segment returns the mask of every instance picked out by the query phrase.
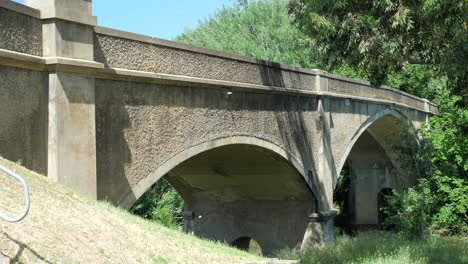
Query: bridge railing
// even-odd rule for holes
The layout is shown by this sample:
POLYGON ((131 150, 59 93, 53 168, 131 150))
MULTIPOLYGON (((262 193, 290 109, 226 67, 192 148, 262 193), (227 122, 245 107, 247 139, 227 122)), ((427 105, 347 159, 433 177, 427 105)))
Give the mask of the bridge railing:
POLYGON ((0 212, 0 218, 6 221, 11 222, 18 222, 22 220, 28 214, 30 207, 30 201, 29 188, 26 182, 22 177, 5 167, 1 165, 0 166, 0 171, 1 171, 14 178, 22 184, 24 193, 24 197, 25 205, 21 214, 15 217, 12 217, 7 215, 0 212))

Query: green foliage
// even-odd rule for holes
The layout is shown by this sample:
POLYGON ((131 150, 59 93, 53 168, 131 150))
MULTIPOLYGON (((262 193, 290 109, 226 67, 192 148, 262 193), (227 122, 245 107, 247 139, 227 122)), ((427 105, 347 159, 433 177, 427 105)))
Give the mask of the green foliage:
POLYGON ((259 0, 257 1, 251 1, 247 4, 239 5, 232 7, 225 7, 214 14, 204 21, 200 21, 198 27, 192 30, 187 30, 181 35, 176 38, 176 41, 217 50, 235 53, 241 55, 279 63, 308 68, 317 68, 316 55, 315 49, 311 48, 307 37, 289 23, 289 17, 287 13, 285 2, 281 0, 259 0))
POLYGON ((440 114, 431 118, 428 126, 420 131, 421 137, 419 148, 415 149, 408 147, 416 144, 409 144, 403 135, 405 149, 399 150, 402 154, 401 162, 414 165, 420 179, 417 185, 409 190, 404 194, 397 194, 389 199, 389 207, 385 209, 390 216, 386 221, 386 225, 395 229, 412 234, 416 234, 424 237, 429 232, 438 232, 444 234, 468 234, 468 218, 467 214, 468 204, 468 136, 466 132, 468 123, 468 110, 456 104, 462 98, 458 96, 452 96, 448 90, 443 90, 436 100, 440 107, 440 114))
POLYGON ((425 65, 429 68, 441 74, 450 76, 449 85, 457 94, 465 96, 466 106, 466 87, 467 81, 466 74, 467 46, 466 41, 467 29, 466 25, 467 5, 466 0, 443 0, 399 1, 381 0, 377 1, 365 0, 342 0, 338 1, 318 0, 290 0, 288 8, 300 30, 310 36, 325 62, 332 66, 339 66, 345 63, 356 69, 363 70, 374 84, 383 84, 388 76, 400 72, 408 64, 416 64, 425 65))
POLYGON ((335 187, 333 196, 334 198, 334 207, 340 210, 341 214, 345 213, 347 210, 347 205, 346 203, 348 199, 349 189, 351 179, 349 167, 347 163, 345 163, 340 173, 340 177, 339 177, 335 187))
POLYGON ((468 217, 467 213, 468 201, 468 109, 460 106, 457 102, 461 100, 461 96, 456 96, 450 95, 448 91, 444 91, 436 100, 440 107, 440 114, 431 118, 429 124, 429 129, 423 130, 423 135, 430 143, 430 148, 423 152, 426 159, 431 161, 432 166, 428 169, 431 176, 431 194, 435 196, 439 206, 437 212, 432 219, 433 225, 443 231, 450 233, 458 232, 462 231, 468 233, 468 217))
POLYGON ((144 218, 156 221, 167 227, 176 228, 181 225, 182 221, 181 216, 181 212, 183 209, 183 199, 170 184, 165 178, 162 178, 156 183, 146 192, 142 196, 133 206, 130 210, 131 212, 144 218))
POLYGON ((279 252, 276 256, 283 259, 300 259, 300 264, 323 264, 327 263, 342 264, 365 264, 369 263, 376 264, 380 263, 385 264, 417 263, 426 264, 452 264, 467 263, 468 259, 467 242, 466 238, 446 238, 432 237, 426 240, 422 240, 416 239, 400 234, 385 232, 368 232, 361 233, 354 237, 342 236, 338 236, 335 245, 326 245, 322 247, 310 247, 304 253, 297 250, 286 249, 279 252))

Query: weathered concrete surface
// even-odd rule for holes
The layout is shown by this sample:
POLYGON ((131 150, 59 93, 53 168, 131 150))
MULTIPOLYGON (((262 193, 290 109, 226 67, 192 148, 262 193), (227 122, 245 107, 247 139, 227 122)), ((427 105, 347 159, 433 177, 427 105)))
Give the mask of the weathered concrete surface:
POLYGON ((49 111, 48 134, 48 177, 65 185, 72 186, 78 190, 91 196, 96 198, 97 192, 96 182, 95 121, 95 109, 94 78, 88 76, 61 72, 49 73, 49 111))
POLYGON ((42 24, 41 20, 35 17, 13 11, 3 8, 0 3, 0 49, 4 49, 33 55, 42 56, 42 24))
POLYGON ((418 108, 424 109, 424 101, 416 97, 391 88, 385 87, 381 87, 377 89, 366 82, 362 82, 351 79, 338 76, 331 75, 329 82, 329 91, 335 93, 378 99, 396 101, 418 108))
POLYGON ((85 25, 59 20, 49 20, 43 24, 44 40, 44 56, 49 57, 62 57, 86 60, 93 60, 93 29, 90 27, 85 25))
POLYGON ((26 0, 26 4, 40 10, 43 19, 42 27, 44 51, 44 56, 49 58, 44 62, 48 65, 49 75, 48 144, 48 177, 63 184, 73 187, 80 191, 93 197, 97 197, 95 117, 95 76, 87 69, 80 71, 79 69, 90 63, 77 62, 76 60, 86 60, 91 61, 93 57, 93 24, 87 25, 85 19, 91 18, 91 1, 85 0, 26 0))
MULTIPOLYGON (((257 63, 216 56, 216 54, 206 54, 189 50, 187 44, 185 49, 159 45, 155 43, 142 42, 137 40, 119 37, 128 35, 124 32, 103 28, 97 28, 98 31, 105 34, 95 34, 95 60, 99 62, 104 63, 107 67, 128 69, 149 72, 154 72, 228 81, 301 89, 314 89, 315 76, 310 73, 278 68, 280 64, 270 63, 257 63)), ((133 33, 131 36, 139 36, 133 33)))
POLYGON ((198 236, 227 242, 231 244, 238 239, 244 237, 250 237, 257 241, 261 247, 264 254, 270 255, 275 251, 287 246, 291 248, 300 248, 307 224, 307 215, 315 211, 315 199, 301 175, 287 160, 268 149, 241 144, 235 144, 216 148, 202 153, 183 162, 169 173, 166 178, 176 189, 184 199, 185 203, 184 210, 192 212, 192 219, 184 219, 189 222, 185 231, 192 232, 198 236))
POLYGON ((0 139, 0 155, 15 162, 19 161, 23 166, 43 174, 47 174, 47 112, 48 106, 47 75, 46 73, 4 66, 0 66, 0 139))
MULTIPOLYGON (((296 159, 305 169, 315 173, 313 157, 316 125, 316 100, 312 98, 236 92, 228 95, 226 90, 154 85, 128 82, 96 80, 96 109, 99 188, 104 198, 119 202, 127 192, 169 160, 181 152, 206 142, 237 136, 254 137, 274 144, 290 153, 292 159, 296 159)), ((150 182, 146 189, 154 182, 150 182)))
POLYGON ((307 227, 304 236, 300 249, 305 251, 308 247, 313 246, 328 244, 333 244, 335 241, 334 219, 340 212, 336 209, 329 210, 316 212, 318 210, 308 215, 307 227))
POLYGON ((400 193, 415 184, 418 176, 411 164, 401 164, 401 159, 408 159, 408 157, 402 157, 394 148, 399 147, 402 142, 409 144, 416 144, 400 137, 401 130, 394 124, 390 124, 390 120, 394 117, 387 116, 377 121, 365 132, 360 137, 353 147, 349 155, 347 160, 350 171, 351 180, 348 201, 348 223, 353 230, 357 230, 372 227, 376 227, 380 224, 379 217, 378 197, 380 192, 384 189, 391 189, 396 190, 400 193), (379 129, 386 129, 383 131, 390 131, 396 134, 391 136, 387 133, 379 133, 379 129), (387 140, 389 147, 384 149, 385 145, 380 144, 379 141, 387 140))
POLYGON ((329 132, 326 138, 329 142, 331 151, 330 155, 334 163, 334 174, 336 178, 340 172, 347 157, 352 147, 361 134, 364 131, 377 120, 386 115, 396 116, 398 119, 407 120, 411 122, 414 128, 419 128, 422 122, 426 121, 426 113, 412 109, 400 107, 389 107, 383 104, 371 104, 364 102, 353 100, 346 100, 329 99, 324 102, 327 121, 329 125, 329 132))
POLYGON ((237 202, 225 203, 201 201, 186 205, 196 213, 191 224, 193 229, 189 230, 197 236, 213 240, 226 241, 230 244, 239 238, 244 237, 250 237, 256 240, 261 247, 263 254, 270 257, 276 251, 286 247, 293 248, 300 248, 307 226, 307 214, 314 210, 312 201, 272 201, 242 200, 237 202))

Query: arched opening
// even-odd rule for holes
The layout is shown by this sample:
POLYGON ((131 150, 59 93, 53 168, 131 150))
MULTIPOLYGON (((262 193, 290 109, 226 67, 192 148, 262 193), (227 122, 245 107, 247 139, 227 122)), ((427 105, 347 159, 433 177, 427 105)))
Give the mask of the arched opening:
POLYGON ((261 256, 263 255, 261 247, 257 241, 249 237, 241 237, 231 242, 231 246, 250 253, 261 256))
POLYGON ((393 189, 401 191, 413 185, 416 181, 417 175, 412 170, 411 164, 406 161, 406 152, 401 150, 409 146, 418 146, 414 136, 407 136, 413 132, 407 124, 394 116, 388 114, 381 117, 357 133, 351 144, 335 189, 335 203, 342 207, 342 213, 337 218, 337 226, 341 228, 344 233, 353 234, 357 232, 381 228, 382 219, 386 217, 380 210, 385 204, 384 196, 393 189))
MULTIPOLYGON (((261 250, 266 256, 285 246, 294 247, 301 242, 307 225, 307 215, 315 211, 315 198, 300 171, 288 159, 274 151, 261 146, 246 144, 228 144, 203 151, 185 160, 167 172, 164 178, 177 192, 183 200, 183 209, 178 215, 182 220, 183 230, 207 239, 223 241, 232 241, 246 233, 250 234, 262 241, 268 241, 261 250)), ((245 248, 247 239, 236 239, 235 246, 239 248, 245 248)), ((254 248, 255 241, 249 238, 248 249, 254 248)))
POLYGON ((382 226, 388 216, 385 210, 383 210, 384 208, 389 206, 388 198, 392 195, 393 191, 393 189, 391 188, 383 188, 378 194, 377 200, 378 202, 378 221, 380 226, 382 226))

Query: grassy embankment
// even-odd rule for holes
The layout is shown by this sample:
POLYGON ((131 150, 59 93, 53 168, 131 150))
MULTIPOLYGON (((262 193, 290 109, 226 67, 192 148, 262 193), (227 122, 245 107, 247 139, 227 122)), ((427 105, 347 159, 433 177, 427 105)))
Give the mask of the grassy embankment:
MULTIPOLYGON (((51 182, 46 178, 0 158, 0 164, 4 165, 24 176, 30 185, 32 206, 30 213, 22 222, 13 224, 0 221, 0 247, 4 255, 2 260, 6 263, 80 263, 233 263, 255 260, 261 260, 261 258, 226 246, 222 244, 201 240, 194 237, 139 218, 109 204, 88 199, 60 185, 51 182)), ((413 240, 398 234, 379 232, 361 234, 355 238, 339 237, 336 245, 319 248, 312 248, 304 254, 294 250, 285 250, 279 253, 279 257, 287 259, 301 259, 301 264, 345 264, 391 264, 400 263, 433 264, 437 263, 450 264, 468 263, 468 239, 463 237, 453 238, 433 237, 425 241, 413 240)), ((0 207, 3 212, 18 213, 22 206, 22 190, 19 184, 0 173, 0 207), (12 207, 15 210, 5 210, 12 207)))
POLYGON ((398 234, 387 232, 370 232, 366 233, 362 233, 355 237, 338 236, 336 245, 319 248, 312 248, 305 253, 301 254, 297 251, 293 250, 283 250, 278 256, 291 259, 301 259, 301 264, 390 264, 464 264, 468 263, 468 238, 464 237, 432 237, 426 240, 414 239, 398 234))
MULTIPOLYGON (((27 217, 19 223, 9 223, 0 220, 0 248, 3 254, 3 263, 161 263, 236 263, 255 260, 263 259, 219 243, 206 241, 178 231, 166 228, 156 223, 147 221, 128 213, 109 204, 88 199, 60 185, 51 182, 45 177, 27 170, 16 164, 0 158, 0 163, 21 175, 25 177, 30 187, 31 197, 31 210, 27 217)), ((23 202, 21 185, 11 178, 0 172, 0 211, 14 215, 21 211, 23 202)))

